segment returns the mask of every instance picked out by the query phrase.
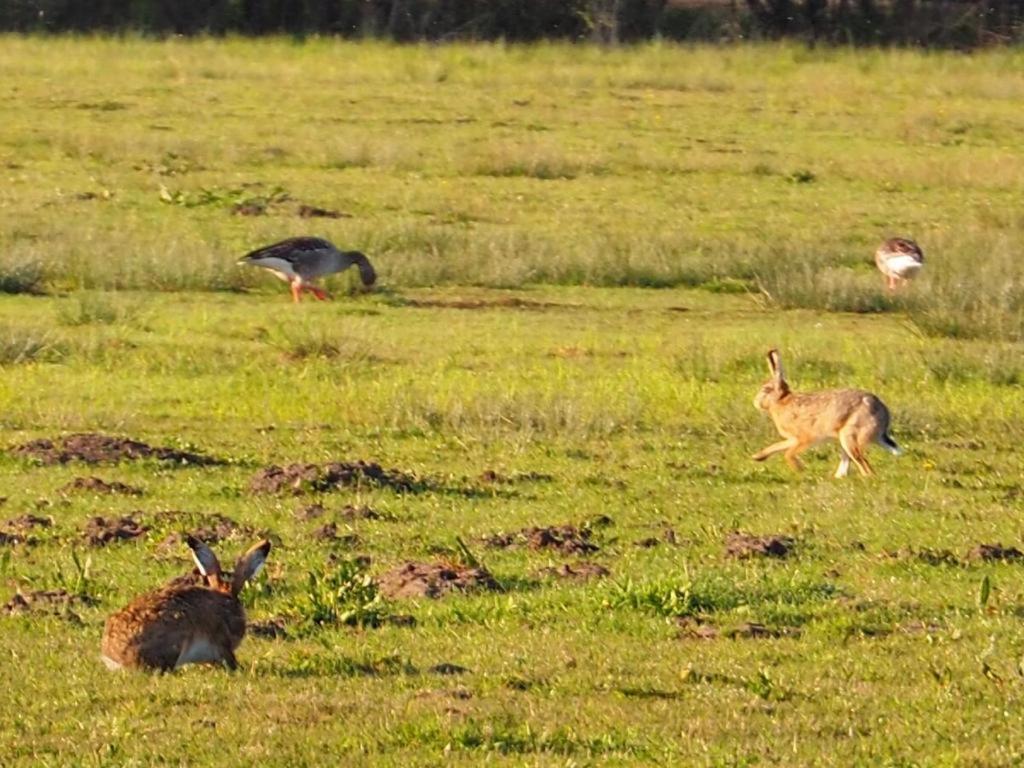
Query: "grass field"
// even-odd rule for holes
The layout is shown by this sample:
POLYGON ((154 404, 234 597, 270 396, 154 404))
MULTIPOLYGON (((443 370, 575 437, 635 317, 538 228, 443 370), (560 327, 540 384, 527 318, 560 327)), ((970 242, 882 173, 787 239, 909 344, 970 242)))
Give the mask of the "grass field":
POLYGON ((28 610, 0 608, 0 765, 412 765, 767 764, 1010 765, 1024 760, 1024 602, 1017 551, 978 550, 982 544, 1024 548, 1022 424, 1022 158, 1015 141, 1024 121, 1021 55, 1003 52, 972 56, 761 48, 392 47, 311 42, 2 39, 0 92, 14 108, 0 135, 0 600, 36 595, 28 610), (191 566, 179 530, 214 529, 225 562, 265 534, 275 543, 264 575, 243 594, 255 632, 239 648, 239 672, 193 666, 171 675, 108 672, 97 658, 105 616, 191 566), (751 403, 776 345, 798 389, 856 385, 876 391, 891 407, 902 458, 872 450, 877 478, 834 480, 835 446, 809 451, 805 474, 748 458, 777 437, 751 403), (233 264, 250 247, 298 233, 320 234, 369 253, 382 277, 379 291, 348 295, 349 275, 332 279, 336 302, 292 305, 280 282, 233 264), (156 460, 45 465, 12 450, 29 441, 79 432, 119 435, 222 459, 209 467, 156 460), (415 479, 405 492, 364 482, 331 492, 253 493, 249 483, 269 464, 374 461, 415 479), (497 587, 438 599, 384 598, 370 582, 409 562, 485 567, 497 587), (923 277, 902 297, 886 297, 869 257, 885 234, 914 235, 930 257, 923 277), (734 532, 783 537, 788 556, 737 558, 726 543, 734 532), (569 524, 576 552, 532 545, 516 531, 569 524), (137 538, 89 544, 97 515, 111 534, 145 526, 137 538), (68 486, 91 476, 133 487, 137 495, 68 486), (346 218, 299 218, 300 204, 346 213, 346 218), (565 565, 607 569, 592 579, 565 578, 565 565), (65 590, 51 606, 41 591, 65 590))

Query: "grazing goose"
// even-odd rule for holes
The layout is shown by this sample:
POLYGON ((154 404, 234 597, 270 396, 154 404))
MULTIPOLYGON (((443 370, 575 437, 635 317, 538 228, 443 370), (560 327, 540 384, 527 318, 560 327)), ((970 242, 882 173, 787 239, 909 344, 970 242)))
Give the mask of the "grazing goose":
POLYGON ((886 277, 888 290, 892 291, 917 274, 923 266, 924 260, 923 252, 915 241, 903 238, 892 238, 886 240, 880 245, 875 254, 875 262, 878 268, 886 277))
POLYGON ((339 251, 330 241, 313 237, 295 237, 252 251, 237 263, 266 268, 278 277, 289 283, 294 301, 299 303, 302 290, 312 292, 317 299, 322 300, 329 298, 325 290, 311 283, 318 278, 342 271, 354 265, 358 266, 362 283, 366 286, 372 286, 376 279, 375 270, 365 255, 357 251, 339 251))

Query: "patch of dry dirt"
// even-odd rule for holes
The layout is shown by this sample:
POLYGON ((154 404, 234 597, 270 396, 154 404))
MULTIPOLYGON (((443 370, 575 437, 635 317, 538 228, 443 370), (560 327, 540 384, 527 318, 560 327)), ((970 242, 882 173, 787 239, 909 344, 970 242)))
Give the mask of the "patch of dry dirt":
POLYGON ((108 482, 92 475, 91 477, 77 477, 61 488, 61 493, 86 492, 101 494, 116 494, 136 496, 142 495, 143 490, 117 481, 108 482))
POLYGON ((199 515, 192 513, 176 511, 163 511, 155 514, 152 519, 155 525, 165 528, 178 523, 183 519, 189 519, 188 528, 171 533, 160 542, 158 549, 164 551, 178 548, 184 545, 187 536, 191 535, 211 546, 237 536, 252 536, 258 534, 254 529, 239 524, 232 519, 219 513, 199 515))
POLYGON ((293 464, 283 467, 272 465, 263 469, 250 481, 249 490, 253 493, 275 493, 287 492, 298 494, 309 492, 324 492, 341 488, 369 484, 404 492, 415 492, 423 489, 423 484, 413 476, 396 469, 386 469, 377 463, 358 460, 354 462, 334 462, 323 465, 309 464, 293 464))
POLYGON ((422 299, 406 298, 403 302, 404 306, 416 308, 433 308, 470 310, 505 309, 543 310, 552 309, 574 309, 579 307, 573 305, 533 300, 512 296, 508 297, 464 299, 422 299))
POLYGON ((303 203, 298 205, 296 211, 298 216, 302 218, 350 218, 351 214, 339 211, 317 207, 303 203))
POLYGON ((250 636, 271 639, 275 639, 287 637, 287 627, 285 619, 281 617, 273 617, 264 620, 249 622, 247 626, 247 631, 250 636))
POLYGON ((0 610, 5 615, 10 616, 23 615, 29 613, 42 613, 60 615, 66 615, 70 618, 80 622, 80 618, 71 612, 70 607, 78 605, 93 605, 95 601, 82 596, 72 594, 63 589, 54 590, 35 590, 27 592, 18 591, 0 610))
POLYGON ((547 567, 540 570, 538 575, 560 579, 584 581, 596 578, 602 578, 610 575, 609 569, 599 564, 588 561, 580 561, 574 564, 566 563, 556 567, 547 567))
POLYGON ((780 535, 769 535, 757 536, 737 531, 734 531, 727 536, 725 543, 727 556, 739 559, 745 559, 753 557, 764 557, 785 558, 791 554, 795 545, 795 540, 791 537, 780 535))
POLYGON ((982 543, 974 547, 967 552, 966 557, 967 561, 999 561, 1016 562, 1024 558, 1024 552, 1015 547, 1005 547, 1000 544, 986 544, 982 543))
POLYGON ((182 464, 207 465, 223 463, 218 459, 189 452, 163 447, 153 447, 143 442, 125 438, 93 433, 80 433, 56 439, 38 439, 13 448, 13 453, 35 459, 46 465, 61 464, 73 461, 81 461, 89 464, 112 463, 128 460, 136 460, 153 458, 182 464))
POLYGON ((960 565, 960 559, 951 551, 947 549, 941 549, 921 548, 903 547, 897 550, 884 550, 881 555, 886 558, 910 562, 914 561, 934 566, 943 565, 960 565))
POLYGON ((478 481, 483 484, 491 485, 498 484, 515 484, 521 482, 550 482, 554 480, 553 476, 549 474, 533 472, 504 474, 492 469, 486 469, 478 476, 478 481))
POLYGON ((495 548, 507 548, 523 544, 533 550, 554 550, 566 555, 577 554, 588 554, 598 551, 599 547, 590 541, 591 531, 586 528, 579 528, 570 524, 556 526, 523 528, 519 531, 505 534, 494 534, 484 538, 486 545, 495 548))
POLYGON ((356 534, 352 532, 346 533, 339 533, 337 524, 333 522, 329 522, 315 529, 311 535, 314 540, 324 542, 330 542, 353 547, 358 545, 361 541, 360 537, 356 534))
POLYGON ((84 528, 83 537, 90 546, 104 546, 113 542, 130 540, 140 537, 150 528, 129 516, 107 519, 97 516, 90 519, 84 528))
POLYGON ((16 545, 35 542, 30 533, 37 528, 47 528, 52 526, 53 522, 52 518, 45 518, 30 514, 26 514, 7 520, 0 529, 0 546, 7 545, 16 545))
POLYGON ((489 572, 484 569, 449 563, 426 563, 408 562, 380 576, 377 581, 380 592, 387 598, 406 598, 425 597, 437 599, 454 592, 500 591, 501 587, 489 572))

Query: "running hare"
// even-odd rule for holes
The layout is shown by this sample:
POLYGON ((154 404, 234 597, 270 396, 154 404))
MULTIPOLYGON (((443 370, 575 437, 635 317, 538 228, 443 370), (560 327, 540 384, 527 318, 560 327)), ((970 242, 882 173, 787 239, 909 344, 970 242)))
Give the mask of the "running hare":
POLYGON ((767 355, 771 377, 760 389, 753 401, 756 408, 768 412, 783 440, 770 445, 753 455, 753 460, 762 461, 776 453, 783 452, 786 460, 794 470, 803 468, 797 455, 816 443, 835 438, 840 443, 840 462, 835 473, 836 478, 846 477, 851 459, 864 476, 874 473, 865 455, 867 446, 875 441, 896 455, 902 452, 888 432, 890 413, 884 403, 874 394, 858 389, 841 389, 804 393, 793 392, 784 378, 779 353, 773 348, 767 355))
POLYGON ((218 560, 210 547, 190 535, 187 542, 205 584, 197 584, 178 579, 159 590, 138 597, 107 620, 102 641, 102 659, 108 668, 139 667, 167 671, 189 663, 222 663, 232 670, 238 668, 234 652, 245 634, 246 616, 238 595, 245 583, 256 575, 263 566, 271 547, 270 541, 263 540, 247 551, 239 560, 230 579, 223 578, 218 560))

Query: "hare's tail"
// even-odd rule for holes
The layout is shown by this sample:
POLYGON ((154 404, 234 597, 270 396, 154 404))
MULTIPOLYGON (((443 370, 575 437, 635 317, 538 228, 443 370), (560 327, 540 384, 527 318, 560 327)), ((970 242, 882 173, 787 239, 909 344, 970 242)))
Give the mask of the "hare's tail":
POLYGON ((903 452, 899 445, 895 441, 887 431, 881 435, 878 440, 879 444, 881 445, 894 455, 898 456, 902 454, 903 452))

